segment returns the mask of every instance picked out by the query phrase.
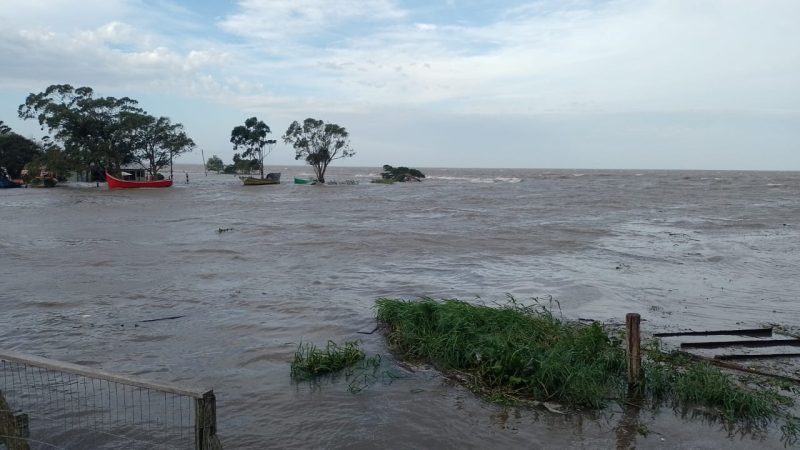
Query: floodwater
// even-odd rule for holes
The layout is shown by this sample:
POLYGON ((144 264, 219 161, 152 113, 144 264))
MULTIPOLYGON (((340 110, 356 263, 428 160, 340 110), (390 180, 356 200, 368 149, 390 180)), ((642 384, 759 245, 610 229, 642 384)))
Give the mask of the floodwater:
POLYGON ((291 184, 292 176, 309 177, 308 167, 284 167, 282 185, 245 187, 232 175, 205 175, 194 165, 176 171, 179 183, 171 189, 110 191, 92 184, 67 183, 54 189, 0 190, 0 348, 82 364, 159 381, 213 387, 218 398, 218 432, 226 448, 622 448, 783 448, 778 432, 731 435, 719 425, 684 418, 670 410, 635 417, 648 433, 624 432, 631 417, 618 407, 594 415, 567 415, 487 404, 425 367, 412 372, 395 364, 380 334, 359 334, 375 328, 373 304, 376 297, 446 297, 490 303, 511 294, 523 302, 533 297, 557 299, 564 317, 620 323, 628 311, 642 314, 644 332, 777 325, 791 328, 799 323, 800 172, 723 172, 431 169, 425 182, 389 185, 369 184, 378 168, 331 168, 328 179, 361 181, 359 185, 309 186, 291 184), (300 341, 322 345, 329 341, 360 340, 367 353, 383 355, 383 371, 402 375, 378 380, 357 394, 349 392, 344 377, 312 385, 290 382, 289 364, 300 341), (140 323, 145 320, 176 316, 180 319, 140 323), (183 183, 183 170, 190 170, 190 184, 183 183))

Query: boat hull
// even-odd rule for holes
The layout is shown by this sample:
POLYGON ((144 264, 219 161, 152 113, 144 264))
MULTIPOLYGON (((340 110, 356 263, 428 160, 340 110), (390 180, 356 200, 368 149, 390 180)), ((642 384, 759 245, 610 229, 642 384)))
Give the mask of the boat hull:
POLYGON ((106 173, 106 179, 109 189, 126 189, 149 188, 167 188, 173 186, 173 180, 141 181, 129 181, 116 178, 106 173))
POLYGON ((316 180, 312 180, 299 178, 294 178, 294 183, 297 184, 311 185, 315 185, 317 182, 316 180))
POLYGON ((0 189, 7 188, 17 188, 21 187, 21 184, 10 180, 4 179, 0 179, 0 189))

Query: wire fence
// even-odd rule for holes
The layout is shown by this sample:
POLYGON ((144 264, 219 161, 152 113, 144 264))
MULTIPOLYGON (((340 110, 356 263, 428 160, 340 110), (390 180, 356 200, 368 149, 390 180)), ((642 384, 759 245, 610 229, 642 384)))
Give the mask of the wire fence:
POLYGON ((179 386, 153 383, 132 377, 123 376, 82 366, 9 352, 0 352, 0 450, 52 449, 222 449, 216 434, 215 400, 213 391, 191 389, 179 386))

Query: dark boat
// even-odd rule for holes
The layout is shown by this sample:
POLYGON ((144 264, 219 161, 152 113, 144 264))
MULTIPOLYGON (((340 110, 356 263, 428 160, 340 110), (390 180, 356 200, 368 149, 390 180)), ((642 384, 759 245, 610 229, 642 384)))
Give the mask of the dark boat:
POLYGON ((16 188, 21 187, 21 183, 18 183, 14 181, 7 179, 0 179, 0 189, 7 188, 16 188))
POLYGON ((281 173, 268 173, 263 179, 259 178, 249 177, 240 177, 240 178, 245 186, 262 185, 267 185, 280 184, 280 179, 281 173))
POLYGON ((172 180, 139 181, 129 181, 116 178, 107 173, 106 174, 106 180, 110 189, 121 189, 144 188, 165 188, 170 187, 174 184, 172 180))

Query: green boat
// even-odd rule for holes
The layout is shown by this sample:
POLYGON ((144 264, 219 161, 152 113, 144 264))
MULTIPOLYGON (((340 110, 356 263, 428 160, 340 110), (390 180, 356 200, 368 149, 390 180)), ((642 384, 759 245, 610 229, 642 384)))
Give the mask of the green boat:
POLYGON ((295 177, 294 179, 294 183, 297 184, 309 185, 313 185, 317 184, 317 180, 305 179, 295 177))

